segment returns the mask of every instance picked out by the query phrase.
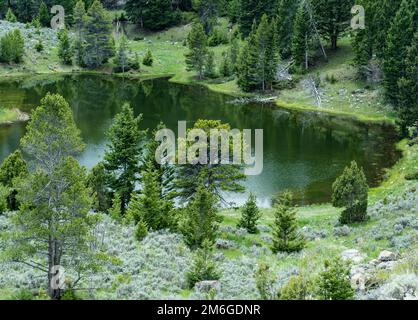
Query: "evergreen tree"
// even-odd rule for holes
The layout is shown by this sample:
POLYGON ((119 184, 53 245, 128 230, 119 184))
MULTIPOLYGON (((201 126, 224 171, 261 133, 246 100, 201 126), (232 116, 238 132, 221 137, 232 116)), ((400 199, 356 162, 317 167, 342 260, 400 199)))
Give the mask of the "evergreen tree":
POLYGON ((217 280, 221 277, 218 271, 213 253, 213 245, 210 241, 206 240, 202 243, 202 248, 197 250, 196 251, 193 258, 193 262, 191 270, 186 275, 189 288, 192 289, 196 283, 203 281, 213 280, 217 280))
POLYGON ((201 184, 193 198, 184 211, 183 219, 180 222, 179 229, 183 234, 186 242, 189 247, 194 248, 203 246, 205 240, 212 244, 215 241, 221 218, 218 214, 217 204, 218 202, 217 197, 201 183, 201 184))
MULTIPOLYGON (((209 190, 214 193, 218 199, 222 199, 222 191, 237 192, 242 192, 246 189, 241 185, 241 181, 245 179, 245 175, 242 172, 242 165, 232 164, 233 157, 232 152, 234 146, 232 142, 229 147, 229 159, 223 159, 222 146, 218 146, 218 159, 222 159, 217 163, 211 162, 211 148, 206 148, 210 143, 210 138, 211 130, 225 130, 229 134, 230 128, 229 124, 225 124, 220 121, 214 120, 204 120, 198 119, 192 129, 201 129, 206 135, 206 141, 200 141, 205 148, 207 164, 197 163, 189 163, 178 166, 178 172, 175 184, 178 196, 180 196, 181 200, 186 201, 192 198, 202 183, 209 190), (221 163, 223 160, 229 164, 221 163)), ((199 142, 195 143, 190 141, 186 142, 179 140, 179 149, 187 145, 189 153, 192 146, 199 146, 199 142)), ((240 136, 232 136, 232 140, 236 143, 242 142, 242 137, 240 136)))
POLYGON ((188 46, 189 52, 185 54, 187 69, 189 71, 195 70, 198 74, 199 80, 203 79, 204 72, 204 68, 207 58, 208 53, 207 42, 207 37, 204 31, 203 26, 199 23, 194 23, 190 32, 187 39, 188 46))
POLYGON ((75 59, 76 63, 80 66, 84 66, 83 58, 84 54, 84 29, 86 24, 87 18, 84 0, 79 0, 76 4, 73 11, 73 18, 75 34, 76 34, 74 42, 74 51, 75 59))
POLYGON ((357 162, 352 161, 350 166, 345 168, 341 176, 337 178, 332 187, 333 192, 332 197, 333 206, 341 208, 345 208, 340 217, 340 223, 345 224, 367 220, 368 187, 366 179, 363 170, 357 166, 357 162))
POLYGON ((222 54, 222 59, 221 64, 219 68, 220 74, 224 77, 228 77, 232 76, 234 72, 231 60, 230 54, 228 51, 224 51, 222 54))
POLYGON ((139 241, 141 241, 147 236, 148 232, 148 227, 146 223, 142 220, 140 220, 137 224, 135 230, 135 238, 139 241))
POLYGON ((261 214, 259 209, 257 206, 256 201, 256 197, 255 195, 251 193, 247 201, 241 210, 241 218, 238 224, 239 229, 240 228, 245 228, 249 233, 253 234, 258 233, 257 225, 259 218, 260 220, 261 214))
POLYGON ((325 261, 325 270, 320 273, 319 278, 318 284, 319 290, 319 298, 322 300, 350 300, 354 299, 354 291, 351 287, 350 278, 350 269, 346 263, 344 263, 339 257, 329 261, 325 261))
POLYGON ((139 24, 141 28, 144 28, 156 31, 158 30, 162 30, 174 24, 178 19, 178 11, 173 9, 172 2, 171 0, 127 0, 125 7, 128 16, 133 23, 139 24))
POLYGON ((90 193, 93 200, 93 209, 99 212, 107 212, 111 205, 111 195, 108 186, 108 178, 106 170, 103 162, 99 162, 96 166, 93 167, 87 177, 87 185, 90 189, 90 193))
POLYGON ((204 70, 204 76, 208 78, 214 78, 216 77, 215 64, 215 55, 213 51, 208 51, 207 59, 206 60, 204 70))
POLYGON ((18 0, 20 1, 16 1, 16 8, 15 12, 19 21, 22 22, 31 22, 33 18, 37 16, 37 4, 35 0, 18 0))
POLYGON ((220 5, 219 0, 193 0, 192 2, 194 10, 198 13, 200 19, 200 23, 201 23, 206 33, 208 36, 216 24, 219 9, 218 6, 220 5))
POLYGON ((50 27, 51 18, 49 12, 47 5, 46 6, 45 2, 42 2, 39 9, 39 20, 40 24, 44 27, 50 27))
POLYGON ((418 47, 418 31, 416 31, 410 46, 407 51, 407 55, 405 61, 405 74, 402 78, 398 80, 399 94, 398 93, 400 125, 404 136, 406 136, 408 131, 408 127, 414 126, 418 126, 418 47))
POLYGON ((277 32, 277 37, 276 41, 278 45, 278 49, 280 53, 282 58, 286 59, 290 57, 291 55, 292 42, 293 28, 296 11, 298 7, 298 1, 292 0, 279 0, 276 14, 277 32))
POLYGON ((153 62, 153 59, 152 52, 148 49, 143 59, 142 63, 146 66, 152 66, 153 62))
POLYGON ((89 214, 90 202, 85 184, 85 171, 73 157, 79 155, 84 146, 80 137, 80 133, 74 122, 71 109, 66 101, 59 95, 48 94, 41 101, 41 105, 33 113, 25 135, 21 140, 22 149, 28 154, 29 167, 33 169, 30 174, 20 179, 16 184, 18 195, 17 199, 21 203, 19 215, 15 216, 12 221, 16 228, 12 231, 11 240, 13 244, 8 254, 12 260, 22 262, 46 273, 48 281, 48 292, 51 298, 60 299, 63 290, 52 286, 52 278, 55 273, 53 267, 65 264, 66 268, 82 274, 97 262, 97 257, 92 250, 88 241, 91 229, 97 222, 97 217, 89 214), (33 263, 33 256, 36 256, 36 263, 33 263), (47 255, 42 254, 46 251, 47 255))
POLYGON ((18 63, 22 62, 24 53, 24 40, 19 29, 15 29, 6 33, 0 40, 0 61, 3 62, 9 63, 13 62, 18 63))
POLYGON ((312 0, 313 8, 316 23, 319 33, 324 37, 330 40, 331 47, 332 51, 337 49, 337 42, 340 35, 349 25, 351 17, 351 9, 354 4, 354 0, 312 0))
POLYGON ((73 52, 70 40, 67 29, 61 29, 58 34, 58 38, 59 42, 58 47, 58 56, 64 64, 70 65, 72 64, 73 52))
POLYGON ((6 21, 11 22, 17 22, 17 19, 13 12, 11 8, 8 8, 6 15, 6 21))
POLYGON ((298 7, 295 17, 293 34, 292 43, 292 56, 295 61, 295 65, 300 68, 308 69, 309 63, 309 56, 310 42, 311 32, 310 21, 310 17, 307 11, 306 3, 303 0, 298 7))
POLYGON ((289 192, 284 192, 280 197, 276 206, 274 214, 273 237, 273 243, 272 250, 274 253, 281 252, 293 252, 302 250, 305 245, 305 241, 302 235, 298 232, 297 227, 296 213, 293 204, 293 195, 289 192))
POLYGON ((129 66, 129 63, 127 53, 127 40, 125 36, 123 35, 120 40, 119 46, 115 60, 117 71, 121 71, 123 73, 128 70, 129 66))
POLYGON ((120 113, 116 115, 114 122, 108 132, 109 141, 104 158, 104 164, 110 179, 109 184, 113 191, 119 194, 121 198, 121 213, 124 214, 135 186, 136 179, 139 172, 139 164, 140 156, 142 152, 142 148, 140 144, 145 134, 139 127, 142 116, 134 117, 133 109, 126 103, 120 113))
POLYGON ((258 264, 257 269, 255 273, 255 280, 257 289, 262 300, 273 300, 275 295, 274 292, 274 285, 276 281, 276 278, 272 272, 270 266, 264 262, 258 264))
POLYGON ((260 23, 261 17, 265 14, 270 17, 275 13, 276 7, 276 0, 240 0, 239 11, 239 16, 238 20, 241 34, 246 38, 252 30, 252 26, 254 22, 258 25, 260 23))
POLYGON ((416 10, 416 1, 412 0, 403 0, 399 9, 388 32, 387 39, 387 44, 383 66, 384 76, 384 84, 386 97, 395 105, 399 105, 398 92, 399 94, 398 80, 404 76, 406 71, 406 60, 407 50, 411 42, 418 27, 418 10, 416 10))
POLYGON ((153 230, 160 230, 172 227, 173 225, 173 220, 171 216, 173 205, 172 201, 161 198, 161 186, 158 180, 158 172, 154 169, 153 165, 150 161, 146 166, 145 170, 142 173, 142 189, 140 195, 134 195, 134 196, 128 208, 127 215, 133 218, 136 224, 140 223, 141 221, 147 225, 147 227, 153 230))
POLYGON ((17 191, 14 187, 14 180, 26 176, 28 173, 28 171, 26 163, 22 156, 22 153, 18 150, 8 156, 3 162, 0 167, 0 184, 8 189, 7 200, 7 205, 8 209, 13 211, 18 209, 19 204, 18 204, 16 199, 17 191))
POLYGON ((99 67, 114 55, 114 48, 112 42, 112 25, 110 17, 103 7, 99 0, 95 0, 88 11, 84 32, 84 39, 85 41, 83 57, 83 61, 86 66, 90 68, 95 68, 99 67))
POLYGON ((258 88, 259 81, 258 80, 258 74, 259 70, 257 69, 258 57, 258 48, 256 36, 256 26, 254 22, 252 31, 245 42, 241 50, 238 62, 238 77, 237 81, 238 85, 242 90, 247 92, 252 91, 258 88))

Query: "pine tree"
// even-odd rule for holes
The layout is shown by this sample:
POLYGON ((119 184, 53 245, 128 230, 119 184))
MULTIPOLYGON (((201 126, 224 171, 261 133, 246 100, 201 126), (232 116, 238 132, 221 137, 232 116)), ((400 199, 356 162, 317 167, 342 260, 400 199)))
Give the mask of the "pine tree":
POLYGON ((216 25, 219 8, 218 9, 219 4, 219 0, 193 0, 192 3, 194 9, 198 14, 201 22, 206 34, 209 35, 215 25, 216 25))
POLYGON ((143 65, 148 66, 152 66, 153 63, 153 59, 152 52, 148 49, 145 55, 144 54, 143 62, 142 60, 143 65))
MULTIPOLYGON (((195 194, 202 183, 209 190, 214 193, 218 199, 222 199, 222 191, 237 192, 242 192, 246 189, 240 183, 246 178, 242 171, 242 165, 236 164, 231 164, 233 157, 232 153, 233 147, 233 142, 229 147, 229 159, 222 159, 222 146, 218 146, 218 159, 226 160, 229 164, 215 163, 211 162, 211 148, 204 148, 207 152, 206 156, 207 164, 197 163, 189 163, 178 166, 178 171, 177 178, 175 182, 175 186, 178 194, 182 201, 188 201, 195 194)), ((210 146, 210 134, 211 130, 226 130, 227 133, 230 132, 230 125, 217 120, 204 120, 198 119, 192 129, 200 129, 205 132, 207 140, 205 146, 210 146)), ((196 144, 190 142, 184 143, 189 149, 196 144)), ((233 140, 243 141, 241 136, 232 136, 233 140)), ((179 145, 183 145, 183 141, 179 140, 179 145)), ((202 141, 203 145, 206 142, 202 141)))
POLYGON ((21 152, 18 150, 8 156, 3 162, 0 167, 0 184, 8 189, 7 200, 7 205, 8 209, 13 211, 18 209, 19 204, 16 199, 17 191, 14 187, 14 183, 15 179, 24 177, 28 174, 28 170, 27 165, 23 157, 21 152))
POLYGON ((84 146, 80 137, 80 132, 75 125, 71 109, 63 97, 55 94, 48 94, 41 101, 41 105, 33 112, 24 137, 21 140, 22 149, 28 156, 28 166, 32 169, 29 175, 20 179, 16 184, 18 192, 17 200, 21 203, 19 215, 12 222, 16 227, 11 236, 12 245, 8 254, 13 260, 22 262, 45 273, 48 281, 48 293, 52 299, 60 299, 63 290, 52 286, 52 279, 54 272, 52 268, 65 262, 66 268, 81 274, 97 263, 97 258, 88 242, 91 235, 91 230, 98 220, 94 215, 88 214, 91 206, 88 191, 85 185, 85 171, 73 157, 80 154, 84 146), (34 264, 33 256, 37 256, 34 264), (46 251, 47 255, 42 254, 46 251))
POLYGON ((37 16, 37 3, 33 0, 20 0, 16 2, 16 7, 15 12, 19 21, 22 22, 31 22, 33 18, 37 16))
POLYGON ((93 209, 99 212, 107 212, 111 205, 111 195, 108 186, 108 181, 109 179, 104 165, 101 161, 95 166, 93 167, 87 177, 86 185, 90 188, 91 196, 93 199, 93 209))
POLYGON ((58 38, 59 42, 58 47, 58 56, 64 64, 71 65, 72 65, 73 51, 72 49, 70 40, 67 29, 61 29, 58 34, 58 38))
POLYGON ((365 221, 367 218, 368 188, 366 179, 363 170, 359 168, 356 162, 352 161, 350 166, 345 168, 341 176, 337 178, 332 187, 333 192, 332 197, 332 202, 335 207, 345 208, 340 217, 340 223, 343 224, 365 221))
POLYGON ((407 51, 407 55, 405 61, 405 74, 402 78, 398 80, 399 94, 398 92, 399 108, 399 115, 401 128, 404 136, 407 136, 408 128, 414 126, 418 126, 418 31, 416 31, 410 46, 407 51))
POLYGON ((216 77, 215 64, 215 55, 213 51, 209 51, 207 55, 207 56, 204 68, 204 76, 208 78, 214 78, 216 77))
POLYGON ((158 173, 154 168, 150 161, 142 173, 142 189, 139 195, 135 194, 128 208, 127 213, 129 217, 134 219, 135 223, 140 223, 141 221, 147 225, 147 227, 153 230, 160 230, 172 227, 173 225, 173 220, 171 216, 173 207, 172 201, 161 198, 161 186, 158 180, 158 173))
POLYGON ((252 26, 254 22, 258 25, 260 22, 261 18, 265 13, 269 18, 275 13, 276 9, 276 0, 240 0, 239 13, 238 19, 240 31, 243 37, 247 37, 252 30, 252 26))
POLYGON ((190 71, 194 70, 197 71, 199 79, 203 79, 204 72, 204 68, 207 58, 208 53, 207 42, 207 37, 204 31, 203 27, 200 23, 196 23, 192 25, 192 29, 189 34, 187 40, 189 52, 185 54, 186 60, 187 70, 190 71))
POLYGON ((120 40, 119 46, 115 60, 117 71, 121 71, 123 73, 128 70, 129 66, 129 63, 127 53, 127 40, 125 36, 123 35, 120 40))
POLYGON ((84 57, 84 29, 86 24, 87 18, 84 0, 79 0, 76 4, 73 11, 73 15, 74 29, 76 34, 74 42, 74 54, 76 63, 80 66, 84 66, 83 55, 84 57))
POLYGON ((192 289, 196 283, 203 281, 214 280, 218 280, 220 277, 216 264, 213 253, 213 243, 207 240, 205 240, 202 245, 202 248, 197 250, 196 251, 193 258, 193 262, 191 270, 186 275, 189 289, 192 289))
POLYGON ((114 122, 108 132, 109 141, 104 158, 104 164, 107 171, 110 176, 110 182, 109 184, 113 191, 119 194, 121 198, 121 212, 124 214, 133 192, 139 171, 139 162, 142 151, 142 147, 140 144, 145 134, 139 127, 142 116, 134 117, 133 109, 126 103, 120 113, 116 115, 114 122))
POLYGON ((187 245, 192 248, 202 247, 205 240, 206 240, 213 244, 215 240, 221 219, 218 215, 217 203, 218 203, 217 197, 201 183, 201 184, 193 198, 184 211, 184 215, 180 223, 179 229, 183 234, 187 245))
POLYGON ((47 5, 46 6, 45 2, 42 2, 39 8, 39 20, 40 24, 44 27, 50 27, 51 18, 49 12, 47 5))
POLYGON ((330 40, 331 47, 332 51, 337 49, 337 42, 340 35, 349 25, 349 22, 351 18, 351 9, 354 4, 354 0, 314 0, 312 9, 314 12, 316 24, 319 32, 322 36, 330 40))
POLYGON ((245 42, 241 50, 238 62, 238 77, 237 82, 239 87, 244 91, 249 92, 254 90, 258 88, 259 83, 258 76, 259 71, 258 66, 258 46, 256 36, 256 26, 254 22, 252 31, 245 42))
POLYGON ((10 22, 14 23, 12 22, 17 22, 17 19, 13 12, 11 8, 8 8, 6 15, 6 21, 10 22))
POLYGON ((350 269, 346 263, 344 263, 339 257, 329 261, 325 261, 325 270, 320 273, 318 283, 319 290, 318 288, 319 299, 324 300, 350 300, 354 299, 354 291, 351 287, 350 278, 350 269))
POLYGON ((274 253, 281 252, 294 252, 302 250, 305 245, 305 241, 302 235, 298 232, 297 227, 296 213, 293 204, 293 195, 289 192, 284 192, 280 197, 275 208, 274 216, 275 216, 273 228, 273 243, 272 250, 274 253))
POLYGON ((295 65, 300 68, 308 69, 309 65, 309 57, 310 41, 311 33, 310 22, 310 18, 304 1, 302 1, 298 7, 295 17, 293 34, 292 43, 292 56, 295 61, 295 65))
POLYGON ((241 218, 238 224, 239 229, 240 228, 245 228, 249 233, 254 234, 258 233, 257 225, 259 218, 260 220, 261 214, 259 209, 257 206, 256 201, 256 197, 255 195, 251 193, 247 201, 241 210, 241 218))
POLYGON ((299 2, 294 0, 279 0, 276 14, 277 32, 277 37, 276 41, 278 45, 278 48, 282 58, 286 59, 290 57, 291 55, 292 42, 293 28, 296 11, 298 7, 299 2))
POLYGON ((103 7, 100 1, 95 0, 89 10, 88 10, 86 22, 84 30, 84 37, 85 43, 84 47, 83 60, 84 64, 89 68, 95 68, 99 67, 114 55, 114 48, 112 42, 112 25, 110 16, 103 7))
POLYGON ((399 9, 388 32, 387 39, 387 47, 385 53, 384 61, 383 65, 385 94, 389 101, 395 105, 399 105, 398 93, 399 91, 398 84, 398 80, 404 76, 406 71, 406 63, 405 58, 407 54, 407 50, 414 36, 414 34, 418 27, 418 10, 416 10, 416 1, 412 0, 403 0, 399 9))
POLYGON ((274 289, 274 285, 276 281, 276 278, 273 273, 269 265, 264 262, 260 262, 255 273, 255 280, 257 289, 262 300, 273 300, 275 296, 274 289))
POLYGON ((233 73, 234 73, 230 55, 228 51, 224 51, 222 54, 222 58, 221 63, 219 69, 221 76, 225 77, 229 77, 233 75, 233 73))

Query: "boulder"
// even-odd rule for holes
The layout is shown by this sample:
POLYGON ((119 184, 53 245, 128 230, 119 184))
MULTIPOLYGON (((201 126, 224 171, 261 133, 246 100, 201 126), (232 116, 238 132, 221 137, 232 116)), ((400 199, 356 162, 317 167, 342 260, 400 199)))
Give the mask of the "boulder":
POLYGON ((385 250, 379 253, 378 260, 382 262, 393 261, 397 260, 396 259, 396 254, 390 251, 386 250, 385 250))
POLYGON ((360 252, 359 250, 355 249, 349 249, 344 251, 343 251, 341 255, 343 260, 347 261, 347 260, 351 261, 355 263, 360 263, 365 257, 365 255, 361 253, 360 252))

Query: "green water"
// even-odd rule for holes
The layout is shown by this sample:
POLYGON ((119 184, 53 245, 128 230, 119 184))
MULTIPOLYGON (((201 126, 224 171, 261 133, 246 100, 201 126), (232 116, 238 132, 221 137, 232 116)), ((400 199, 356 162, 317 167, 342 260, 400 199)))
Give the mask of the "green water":
MULTIPOLYGON (((115 79, 109 76, 74 75, 70 76, 42 77, 21 80, 9 80, 0 82, 0 107, 16 107, 29 112, 47 92, 57 92, 65 97, 73 109, 75 121, 80 129, 87 147, 79 161, 90 168, 102 158, 106 144, 105 132, 124 102, 130 102, 137 114, 143 113, 142 128, 154 128, 161 120, 170 128, 177 132, 177 120, 187 120, 188 128, 198 119, 218 119, 230 123, 232 128, 264 129, 264 169, 260 176, 250 176, 245 183, 248 190, 257 194, 261 205, 268 205, 271 196, 285 189, 290 189, 296 192, 300 204, 329 201, 332 183, 350 161, 356 160, 364 169, 370 185, 375 185, 381 180, 385 168, 392 166, 399 156, 394 147, 397 138, 393 128, 387 125, 367 124, 332 116, 291 112, 276 109, 269 105, 245 104, 234 104, 231 97, 214 93, 202 87, 173 84, 163 79, 146 81, 115 79)), ((4 158, 18 147, 20 137, 24 134, 25 128, 24 124, 15 124, 0 127, 0 160, 4 158)), ((246 195, 226 195, 230 201, 240 204, 246 195)))

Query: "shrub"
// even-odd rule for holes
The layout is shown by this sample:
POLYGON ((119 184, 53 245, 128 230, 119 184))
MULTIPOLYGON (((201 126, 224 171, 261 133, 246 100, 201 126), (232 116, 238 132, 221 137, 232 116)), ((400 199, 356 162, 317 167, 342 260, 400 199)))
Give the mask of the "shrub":
POLYGON ((273 300, 275 296, 274 289, 275 278, 270 269, 269 265, 263 262, 259 263, 259 264, 255 274, 256 287, 262 300, 273 300))
POLYGON ((251 193, 247 201, 243 207, 241 211, 241 218, 237 226, 239 228, 245 228, 248 232, 249 233, 253 234, 258 233, 257 224, 258 221, 261 216, 260 210, 257 206, 256 201, 256 197, 255 195, 251 193))
POLYGON ((312 284, 311 280, 302 275, 292 276, 284 286, 283 286, 278 294, 278 298, 281 300, 306 300, 310 298, 312 289, 312 284))
POLYGON ((350 270, 348 264, 341 260, 341 258, 337 257, 332 260, 328 261, 328 260, 324 262, 325 270, 320 273, 318 281, 318 295, 320 299, 325 300, 350 300, 354 298, 354 291, 351 287, 350 278, 350 270))
POLYGON ((213 254, 213 246, 209 240, 204 240, 202 248, 197 250, 194 257, 192 269, 186 275, 189 288, 193 288, 196 283, 201 281, 208 280, 219 280, 220 276, 217 270, 213 254))
POLYGON ((35 50, 38 52, 42 52, 44 50, 44 46, 42 42, 43 41, 39 39, 37 43, 35 45, 35 50))
POLYGON ((153 62, 153 58, 152 54, 150 50, 148 50, 145 55, 142 62, 145 66, 152 66, 153 62))
POLYGON ((23 57, 24 51, 24 40, 19 29, 14 29, 16 30, 10 31, 5 34, 0 40, 0 61, 8 63, 13 62, 17 63, 21 62, 23 57))
POLYGON ((337 178, 332 187, 333 194, 332 195, 332 202, 335 207, 341 208, 345 208, 341 214, 340 219, 339 218, 341 224, 346 224, 365 221, 367 218, 368 188, 367 182, 363 170, 357 166, 357 162, 352 161, 350 166, 345 168, 341 176, 337 178))
POLYGON ((14 23, 15 22, 17 22, 17 19, 13 12, 11 8, 8 8, 6 15, 6 21, 14 23))
POLYGON ((331 83, 331 84, 335 84, 337 81, 337 79, 336 79, 334 74, 329 75, 327 74, 325 78, 325 81, 331 83))
POLYGON ((14 300, 32 300, 34 299, 34 295, 33 294, 30 290, 26 289, 22 289, 12 296, 13 301, 14 300))
POLYGON ((148 232, 148 228, 146 223, 141 219, 137 224, 135 230, 135 238, 139 241, 141 241, 147 236, 148 232))

